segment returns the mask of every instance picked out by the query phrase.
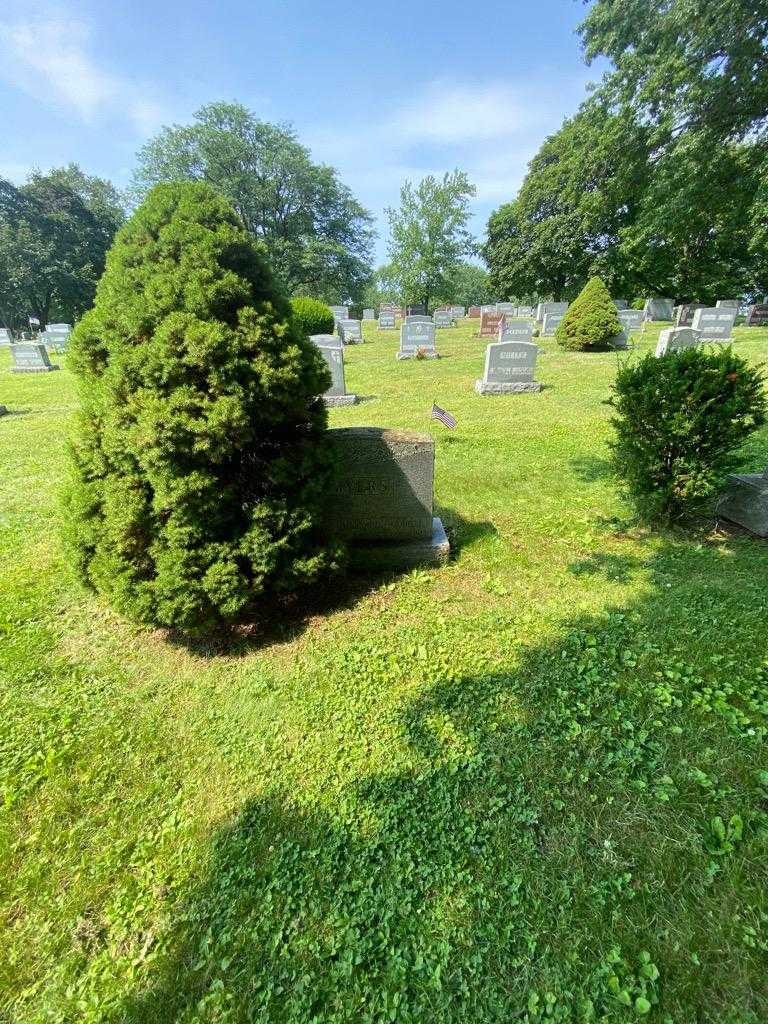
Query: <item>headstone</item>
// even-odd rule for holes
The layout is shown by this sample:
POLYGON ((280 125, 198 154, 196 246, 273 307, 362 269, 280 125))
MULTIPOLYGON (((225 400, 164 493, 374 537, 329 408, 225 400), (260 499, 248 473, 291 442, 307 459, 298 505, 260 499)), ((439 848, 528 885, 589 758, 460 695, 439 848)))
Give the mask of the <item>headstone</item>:
POLYGON ((624 299, 612 299, 613 303, 618 311, 625 310, 628 308, 628 301, 624 299))
POLYGON ((324 521, 329 536, 345 541, 348 546, 353 566, 360 568, 403 568, 422 563, 440 564, 448 558, 449 546, 442 524, 433 514, 434 440, 427 434, 370 427, 349 427, 330 430, 327 435, 336 457, 336 484, 327 496, 324 521))
POLYGON ((407 315, 417 315, 426 316, 428 311, 426 305, 423 303, 418 303, 407 306, 407 315))
POLYGON ((329 306, 337 323, 341 320, 345 320, 349 319, 349 306, 329 306))
POLYGON ((363 310, 363 320, 374 320, 375 318, 374 310, 369 308, 363 310))
POLYGON ((755 304, 750 307, 748 311, 745 323, 746 327, 759 326, 763 326, 768 324, 768 304, 755 304))
POLYGON ((732 308, 738 311, 741 305, 741 301, 738 299, 726 299, 722 300, 716 300, 716 308, 732 308))
POLYGON ((362 343, 363 339, 361 327, 361 322, 357 320, 344 319, 337 322, 337 331, 345 345, 352 344, 362 343))
POLYGON ((563 319, 565 314, 555 312, 553 313, 545 313, 541 332, 541 336, 544 337, 554 336, 557 326, 563 319))
POLYGON ((761 474, 737 474, 728 477, 728 488, 717 504, 715 515, 736 523, 759 537, 768 537, 768 470, 761 474))
POLYGON ((674 303, 672 299, 656 297, 647 299, 645 304, 644 311, 646 320, 657 321, 668 321, 672 320, 674 303))
POLYGON ((536 311, 536 320, 542 322, 547 314, 564 314, 567 310, 569 306, 569 302, 542 302, 538 304, 536 311))
POLYGON ((328 347, 343 348, 343 343, 341 338, 338 334, 334 335, 326 334, 320 334, 318 335, 311 335, 310 340, 319 347, 328 347))
POLYGON ((436 328, 451 328, 453 325, 453 319, 449 310, 436 310, 433 317, 433 321, 436 328))
POLYGON ((465 307, 457 305, 449 306, 449 311, 451 315, 454 320, 461 319, 465 317, 465 307))
POLYGON ((51 364, 44 344, 34 343, 20 343, 9 346, 13 360, 12 373, 34 373, 49 372, 60 368, 51 364))
POLYGON ((504 319, 504 314, 495 312, 495 308, 493 312, 482 312, 479 334, 480 337, 487 337, 494 338, 498 335, 500 327, 504 319))
POLYGON ((685 327, 683 328, 668 328, 660 332, 655 354, 658 358, 668 353, 680 351, 696 346, 700 341, 699 332, 691 328, 685 327))
POLYGON ((0 328, 0 347, 6 347, 12 344, 13 339, 12 334, 10 330, 6 328, 0 328))
POLYGON ((427 315, 413 314, 409 314, 405 319, 406 323, 422 323, 433 324, 433 318, 427 315))
POLYGON ((534 318, 535 310, 533 306, 518 306, 516 310, 516 316, 526 318, 524 317, 529 317, 534 318))
POLYGON ((705 308, 704 304, 700 303, 688 303, 675 307, 675 324, 679 327, 689 327, 693 325, 693 320, 696 310, 700 308, 705 308))
POLYGON ((379 313, 390 313, 396 317, 403 318, 405 314, 403 308, 393 303, 382 303, 379 309, 379 313))
POLYGON ((541 384, 534 380, 534 375, 538 346, 531 342, 505 340, 487 345, 483 378, 475 382, 475 390, 482 395, 536 392, 541 391, 541 384))
POLYGON ((49 328, 38 335, 38 339, 55 353, 65 353, 67 350, 70 331, 54 330, 49 328))
POLYGON ((641 330, 644 320, 644 314, 642 310, 628 309, 618 310, 618 318, 627 333, 633 333, 641 330))
POLYGON ((52 332, 69 334, 72 330, 72 325, 65 323, 52 323, 47 325, 46 330, 52 332))
POLYGON ((695 310, 692 327, 700 333, 701 342, 716 341, 727 341, 732 340, 732 333, 737 311, 732 308, 719 308, 706 307, 695 310))
POLYGON ((401 326, 400 337, 400 346, 397 356, 398 360, 414 358, 437 358, 438 354, 435 348, 435 325, 430 322, 411 322, 407 321, 401 326))
POLYGON ((485 314, 494 314, 498 311, 495 303, 491 304, 483 304, 480 308, 481 312, 481 316, 485 314))
POLYGON ((467 318, 481 318, 481 306, 474 305, 469 307, 467 314, 467 318))
POLYGON ((378 324, 378 330, 395 329, 396 325, 394 313, 381 311, 379 315, 378 324))
POLYGON ((498 340, 505 342, 532 342, 534 325, 532 320, 526 319, 514 319, 505 317, 499 328, 498 340))
POLYGON ((496 304, 496 312, 502 313, 513 316, 516 315, 516 307, 513 303, 509 302, 500 302, 496 304))
POLYGON ((346 393, 344 371, 344 352, 343 347, 337 346, 318 346, 319 350, 325 361, 331 374, 332 381, 331 386, 323 395, 323 400, 327 407, 335 407, 355 404, 358 396, 346 393))

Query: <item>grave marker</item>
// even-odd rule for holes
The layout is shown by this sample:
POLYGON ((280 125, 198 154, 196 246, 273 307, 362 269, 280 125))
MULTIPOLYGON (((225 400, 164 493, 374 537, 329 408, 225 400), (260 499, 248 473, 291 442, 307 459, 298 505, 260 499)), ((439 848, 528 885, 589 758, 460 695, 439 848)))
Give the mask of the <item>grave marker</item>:
POLYGON ((738 312, 742 302, 738 299, 725 299, 723 300, 716 300, 716 308, 733 308, 738 312))
POLYGON ((375 318, 374 309, 363 309, 363 320, 374 320, 375 318))
POLYGON ((327 407, 335 407, 355 404, 358 396, 346 393, 344 370, 344 347, 336 346, 317 346, 331 374, 332 381, 331 386, 323 395, 323 400, 327 407))
POLYGON ((363 339, 361 327, 361 322, 357 320, 346 319, 337 321, 337 331, 345 345, 362 343, 363 339))
POLYGON ((755 304, 750 307, 748 311, 745 323, 746 327, 759 326, 763 326, 768 324, 768 304, 755 304))
POLYGON ((694 314, 692 328, 700 333, 701 342, 714 341, 727 341, 732 340, 732 332, 736 316, 736 310, 732 308, 703 307, 696 310, 694 314))
POLYGON ((451 315, 454 320, 461 319, 465 318, 465 310, 463 306, 455 305, 448 308, 451 315))
POLYGON ((479 395, 494 395, 541 391, 541 384, 533 380, 538 350, 538 346, 530 342, 505 340, 487 345, 483 379, 475 381, 475 389, 479 395))
POLYGON ((678 328, 673 327, 661 331, 659 337, 655 353, 656 357, 660 357, 668 353, 681 351, 685 349, 695 347, 699 341, 699 332, 690 327, 678 328))
POLYGON ((535 310, 533 306, 523 306, 525 305, 517 307, 515 316, 520 317, 529 317, 534 318, 535 310))
POLYGON ((534 325, 532 320, 522 319, 510 319, 506 317, 499 327, 498 336, 498 341, 511 342, 532 342, 534 325))
POLYGON ((435 328, 451 328, 453 325, 453 320, 449 310, 436 310, 434 314, 433 320, 435 328))
POLYGON ((342 340, 338 335, 322 334, 317 335, 311 335, 310 340, 319 347, 329 347, 342 348, 343 344, 342 340))
POLYGON ((431 322, 407 321, 401 326, 400 337, 400 347, 396 357, 399 360, 421 357, 426 358, 439 358, 435 348, 435 325, 431 322))
POLYGON ((10 330, 6 328, 0 328, 0 347, 6 347, 12 344, 13 340, 12 334, 10 330))
POLYGON ((349 319, 349 306, 329 306, 334 316, 334 321, 338 323, 341 320, 345 320, 349 319))
POLYGON ((504 313, 491 312, 482 312, 481 319, 479 337, 489 337, 494 338, 498 335, 500 327, 504 320, 504 313))
POLYGON ((645 303, 644 310, 646 320, 657 321, 667 321, 672 320, 674 303, 671 298, 648 298, 645 303))
POLYGON ((467 314, 467 317, 473 319, 481 317, 481 306, 474 305, 469 307, 467 314))
POLYGON ((555 335, 555 332, 558 325, 563 319, 565 314, 553 312, 555 313, 545 313, 541 333, 541 337, 550 337, 555 335))
POLYGON ((9 346, 13 360, 12 373, 36 373, 49 372, 60 368, 56 365, 51 364, 44 344, 34 343, 19 343, 9 346))
POLYGON ((689 327, 693 325, 693 320, 696 310, 700 308, 705 308, 704 303, 688 303, 676 307, 675 320, 675 324, 679 327, 689 327))
POLYGON ((382 311, 379 315, 378 324, 378 330, 396 329, 395 314, 391 312, 386 312, 382 311))
POLYGON ((546 314, 564 314, 567 310, 569 306, 569 302, 540 302, 536 309, 536 320, 542 323, 546 314))
POLYGON ((628 301, 624 299, 612 299, 613 303, 618 311, 626 310, 628 307, 628 301))

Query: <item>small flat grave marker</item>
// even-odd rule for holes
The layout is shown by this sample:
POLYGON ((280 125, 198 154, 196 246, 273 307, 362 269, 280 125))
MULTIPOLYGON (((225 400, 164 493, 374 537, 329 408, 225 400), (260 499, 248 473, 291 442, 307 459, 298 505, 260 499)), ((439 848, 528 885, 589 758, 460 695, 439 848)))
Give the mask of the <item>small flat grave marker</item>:
POLYGON ((479 395, 492 395, 511 394, 541 391, 541 384, 533 380, 538 350, 538 346, 530 342, 505 340, 487 345, 483 378, 475 382, 475 389, 479 395))

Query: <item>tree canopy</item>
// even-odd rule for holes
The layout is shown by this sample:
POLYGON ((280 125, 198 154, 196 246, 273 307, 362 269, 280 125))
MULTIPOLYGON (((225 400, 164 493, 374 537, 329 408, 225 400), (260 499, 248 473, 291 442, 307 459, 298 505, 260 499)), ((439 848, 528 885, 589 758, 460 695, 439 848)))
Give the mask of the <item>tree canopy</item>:
POLYGON ((273 271, 290 294, 305 294, 331 302, 358 298, 370 275, 373 233, 372 218, 339 179, 335 168, 315 163, 290 127, 262 121, 240 104, 219 102, 204 106, 195 114, 193 124, 167 126, 140 150, 131 193, 139 199, 158 181, 203 180, 215 187, 232 204, 249 232, 263 242, 273 271))
POLYGON ((457 169, 438 180, 430 174, 415 187, 407 180, 401 188, 399 209, 387 208, 390 230, 389 253, 392 278, 397 282, 401 293, 408 302, 419 301, 428 306, 434 301, 448 301, 452 298, 451 281, 466 256, 475 253, 476 247, 468 226, 470 216, 469 201, 477 192, 465 173, 457 169))

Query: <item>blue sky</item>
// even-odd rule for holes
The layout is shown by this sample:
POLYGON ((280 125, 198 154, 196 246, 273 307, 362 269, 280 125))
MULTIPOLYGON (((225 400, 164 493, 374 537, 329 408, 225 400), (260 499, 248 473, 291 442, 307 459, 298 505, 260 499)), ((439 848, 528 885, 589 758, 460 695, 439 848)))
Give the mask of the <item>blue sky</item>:
POLYGON ((337 166, 343 179, 377 219, 377 261, 385 258, 387 229, 383 209, 397 202, 401 181, 462 167, 477 187, 473 227, 481 235, 490 211, 515 195, 529 161, 541 143, 577 106, 602 69, 585 67, 575 29, 585 10, 577 0, 524 0, 427 3, 420 0, 394 0, 390 3, 253 0, 100 0, 2 0, 0 14, 0 174, 20 182, 33 165, 44 169, 72 161, 125 187, 129 180, 138 147, 163 124, 186 121, 201 104, 218 99, 239 100, 266 121, 291 122, 316 159, 337 166))

